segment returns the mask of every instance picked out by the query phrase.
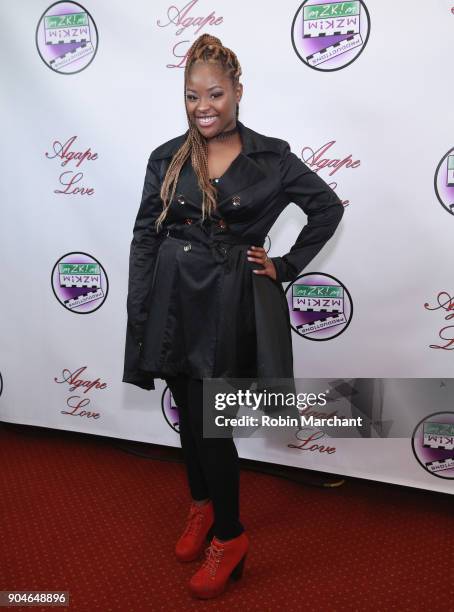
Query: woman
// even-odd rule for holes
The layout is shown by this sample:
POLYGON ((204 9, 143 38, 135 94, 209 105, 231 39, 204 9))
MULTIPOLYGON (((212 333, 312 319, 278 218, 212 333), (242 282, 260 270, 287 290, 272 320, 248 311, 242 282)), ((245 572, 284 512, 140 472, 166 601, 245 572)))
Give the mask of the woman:
POLYGON ((291 330, 287 303, 281 283, 294 280, 333 234, 343 214, 343 205, 332 189, 291 152, 287 142, 258 134, 238 121, 239 105, 242 95, 241 68, 236 55, 216 38, 205 33, 194 42, 188 53, 184 77, 188 131, 156 148, 149 158, 140 208, 135 223, 130 255, 127 338, 123 381, 154 390, 154 377, 165 379, 179 409, 181 442, 192 500, 186 527, 176 545, 176 557, 181 561, 195 560, 202 554, 206 538, 211 539, 205 560, 188 585, 193 595, 203 598, 217 597, 226 587, 229 577, 240 578, 250 541, 239 518, 239 473, 238 456, 233 439, 203 437, 202 379, 209 377, 293 377, 291 330), (270 228, 289 201, 298 204, 309 218, 289 253, 281 257, 268 257, 263 245, 270 228))

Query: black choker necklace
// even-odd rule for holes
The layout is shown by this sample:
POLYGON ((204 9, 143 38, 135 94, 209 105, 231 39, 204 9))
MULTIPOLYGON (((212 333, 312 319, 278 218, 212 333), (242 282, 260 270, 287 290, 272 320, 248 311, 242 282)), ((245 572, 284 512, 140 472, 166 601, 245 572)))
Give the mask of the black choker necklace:
POLYGON ((223 140, 228 138, 239 131, 238 125, 237 123, 233 129, 227 130, 207 139, 208 140, 223 140))

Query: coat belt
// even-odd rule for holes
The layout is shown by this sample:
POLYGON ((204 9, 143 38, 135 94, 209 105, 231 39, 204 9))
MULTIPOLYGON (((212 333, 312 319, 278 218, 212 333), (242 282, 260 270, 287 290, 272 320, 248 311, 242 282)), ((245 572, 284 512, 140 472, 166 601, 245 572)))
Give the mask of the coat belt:
POLYGON ((195 223, 190 225, 184 224, 173 225, 166 230, 164 238, 169 236, 187 241, 187 245, 190 245, 191 241, 202 243, 210 248, 216 261, 225 264, 229 262, 229 246, 237 245, 258 246, 262 246, 264 242, 264 238, 244 237, 233 233, 227 229, 217 233, 212 232, 215 226, 211 225, 205 226, 199 223, 195 223))

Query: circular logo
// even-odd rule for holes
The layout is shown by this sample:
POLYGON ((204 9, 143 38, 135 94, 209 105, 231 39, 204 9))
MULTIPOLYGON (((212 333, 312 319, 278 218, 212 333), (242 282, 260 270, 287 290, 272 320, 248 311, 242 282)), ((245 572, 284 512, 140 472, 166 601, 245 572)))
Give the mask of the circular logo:
POLYGON ((353 305, 349 291, 341 282, 331 275, 313 272, 301 275, 287 287, 285 292, 290 313, 292 329, 301 336, 307 339, 317 341, 329 340, 343 333, 350 323, 353 312, 353 305))
POLYGON ((96 24, 88 11, 81 5, 75 2, 60 1, 55 3, 48 7, 39 20, 36 31, 36 43, 39 55, 46 65, 53 70, 61 74, 73 74, 84 70, 94 59, 98 45, 98 34, 96 24))
POLYGON ((291 33, 293 48, 300 59, 311 68, 322 71, 332 71, 344 68, 355 60, 361 53, 366 45, 370 31, 370 18, 367 8, 362 0, 339 2, 328 0, 307 0, 300 5, 293 19, 291 33))
POLYGON ((81 252, 71 252, 60 258, 54 266, 51 275, 51 282, 54 293, 58 301, 68 310, 81 314, 86 314, 96 311, 104 302, 108 293, 108 281, 106 273, 99 261, 89 254, 81 252))
POLYGON ((434 180, 434 186, 436 195, 439 201, 445 210, 451 214, 454 214, 454 147, 443 156, 436 169, 434 180))
POLYGON ((415 428, 412 438, 412 446, 413 452, 419 464, 427 471, 433 475, 441 478, 450 479, 454 479, 454 412, 440 412, 431 414, 419 422, 415 428))
POLYGON ((162 411, 166 421, 171 428, 176 432, 179 433, 179 413, 178 408, 175 403, 169 387, 167 385, 162 395, 161 401, 162 411))

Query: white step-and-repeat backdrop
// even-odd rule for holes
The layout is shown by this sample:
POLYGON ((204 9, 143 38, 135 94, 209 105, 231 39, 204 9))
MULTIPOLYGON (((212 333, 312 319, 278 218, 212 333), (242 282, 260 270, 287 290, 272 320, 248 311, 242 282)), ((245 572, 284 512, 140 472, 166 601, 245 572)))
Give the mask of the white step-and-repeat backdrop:
MULTIPOLYGON (((239 119, 255 131, 289 141, 294 152, 336 190, 346 209, 336 236, 292 285, 285 286, 291 315, 296 377, 328 378, 343 397, 365 377, 386 379, 371 384, 371 397, 380 392, 379 410, 362 407, 371 419, 399 421, 401 411, 412 423, 410 436, 386 438, 382 428, 374 439, 331 439, 315 427, 300 431, 294 441, 255 437, 237 440, 240 456, 454 493, 454 416, 450 397, 454 360, 454 282, 450 252, 454 230, 454 155, 452 53, 454 38, 454 0, 399 2, 393 0, 297 1, 156 0, 60 2, 51 4, 43 0, 3 1, 0 44, 2 131, 1 147, 2 277, 0 420, 178 446, 179 442, 177 414, 163 380, 157 379, 154 392, 122 383, 129 248, 149 153, 155 146, 187 130, 183 101, 183 72, 186 51, 200 33, 212 33, 236 52, 242 66, 244 90, 239 119), (430 379, 424 393, 394 394, 391 378, 430 379), (322 312, 311 298, 316 291, 330 302, 331 313, 322 312), (90 283, 67 281, 75 276, 90 277, 90 283)), ((272 256, 286 253, 306 220, 300 209, 291 203, 272 228, 268 242, 272 256)))

